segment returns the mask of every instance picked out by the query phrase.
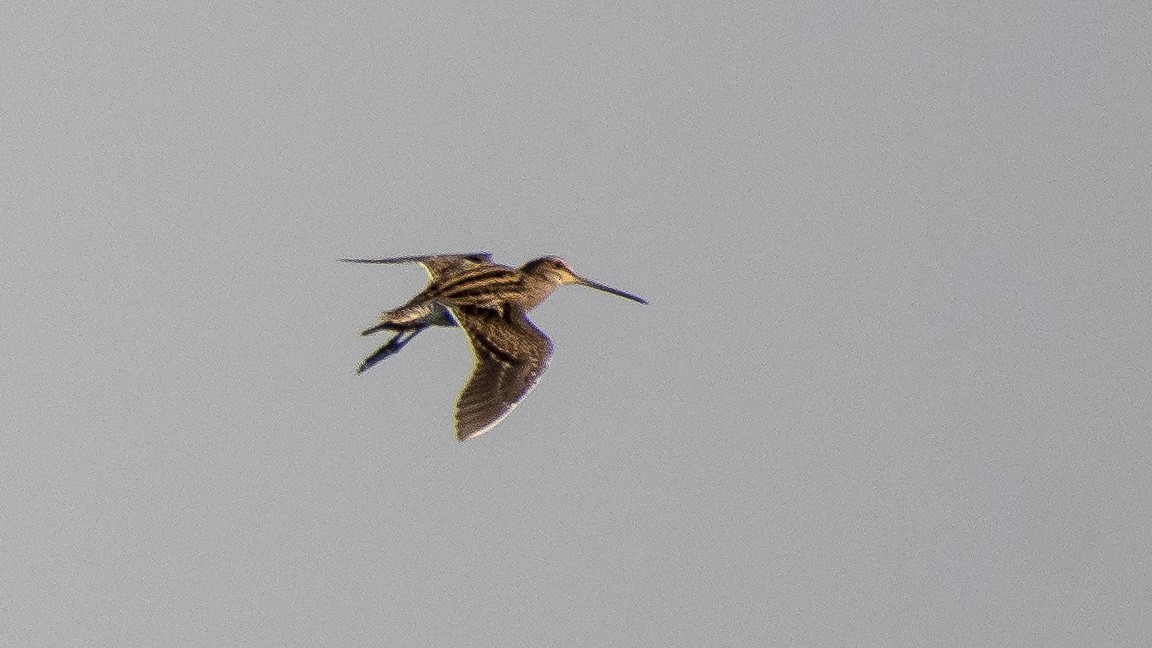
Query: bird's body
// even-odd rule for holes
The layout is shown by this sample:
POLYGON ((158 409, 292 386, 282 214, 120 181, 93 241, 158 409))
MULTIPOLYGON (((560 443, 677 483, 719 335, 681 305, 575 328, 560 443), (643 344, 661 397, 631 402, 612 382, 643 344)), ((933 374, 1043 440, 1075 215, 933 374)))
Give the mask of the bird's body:
POLYGON ((381 315, 377 324, 362 332, 367 335, 383 330, 396 331, 396 335, 362 362, 357 372, 362 372, 399 350, 428 326, 459 326, 465 331, 475 357, 475 367, 457 402, 456 419, 456 437, 461 441, 484 433, 501 421, 535 385, 551 357, 551 341, 528 320, 526 313, 541 303, 560 285, 571 283, 588 286, 642 303, 644 299, 577 276, 559 257, 544 257, 514 268, 493 263, 488 253, 471 254, 400 257, 384 259, 344 259, 356 263, 420 263, 429 274, 430 283, 406 304, 381 315))

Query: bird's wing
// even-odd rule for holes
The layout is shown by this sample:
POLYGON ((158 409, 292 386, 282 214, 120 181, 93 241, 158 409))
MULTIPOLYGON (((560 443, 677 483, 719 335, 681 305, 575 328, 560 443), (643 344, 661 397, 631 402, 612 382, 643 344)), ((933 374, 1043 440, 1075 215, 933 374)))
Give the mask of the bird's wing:
POLYGON ((491 253, 471 253, 469 254, 432 255, 398 257, 378 259, 340 259, 347 262, 381 264, 420 263, 426 270, 432 280, 453 272, 479 264, 491 263, 491 253))
POLYGON ((523 309, 515 304, 501 303, 497 309, 462 305, 450 307, 457 320, 466 333, 475 357, 474 369, 457 402, 456 415, 456 437, 461 441, 485 433, 505 418, 537 383, 551 356, 552 346, 549 338, 528 320, 523 309))

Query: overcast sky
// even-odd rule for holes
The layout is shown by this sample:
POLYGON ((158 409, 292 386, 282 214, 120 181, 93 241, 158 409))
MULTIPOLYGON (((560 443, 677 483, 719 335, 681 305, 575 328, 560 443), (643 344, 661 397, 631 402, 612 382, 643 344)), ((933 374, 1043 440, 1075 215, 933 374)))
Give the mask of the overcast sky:
POLYGON ((15 3, 0 14, 0 542, 0 644, 7 646, 1144 646, 1152 630, 1152 396, 1151 11, 1145 2, 865 3, 494 3, 358 2, 315 6, 257 3, 15 3), (494 431, 462 444, 453 440, 452 410, 472 360, 460 330, 429 330, 396 356, 357 377, 355 366, 380 343, 357 333, 425 285, 420 268, 340 264, 338 258, 489 250, 506 265, 556 253, 588 277, 648 298, 648 307, 575 286, 559 289, 531 318, 554 341, 555 357, 537 389, 494 431))

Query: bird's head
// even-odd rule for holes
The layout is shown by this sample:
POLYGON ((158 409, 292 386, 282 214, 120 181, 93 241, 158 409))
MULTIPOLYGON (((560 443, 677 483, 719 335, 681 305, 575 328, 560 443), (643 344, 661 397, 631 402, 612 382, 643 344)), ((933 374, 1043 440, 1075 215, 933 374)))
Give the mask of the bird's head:
POLYGON ((632 300, 647 305, 647 301, 639 297, 587 279, 575 273, 563 259, 553 256, 549 256, 530 261, 520 269, 526 274, 557 286, 568 284, 582 285, 632 300))

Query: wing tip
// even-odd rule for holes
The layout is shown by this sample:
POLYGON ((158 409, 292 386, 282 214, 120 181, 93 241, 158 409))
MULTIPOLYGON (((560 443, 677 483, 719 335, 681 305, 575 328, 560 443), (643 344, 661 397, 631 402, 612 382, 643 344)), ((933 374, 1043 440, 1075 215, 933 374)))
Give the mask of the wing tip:
POLYGON ((466 424, 462 427, 460 418, 457 416, 455 434, 457 441, 462 442, 481 436, 494 428, 504 420, 517 406, 520 402, 516 402, 509 405, 495 418, 480 426, 470 425, 466 424))
POLYGON ((416 255, 382 258, 338 258, 340 262, 358 263, 381 264, 418 263, 431 259, 442 257, 451 257, 464 258, 475 261, 490 261, 492 257, 492 253, 488 252, 470 252, 472 253, 449 254, 416 255))

